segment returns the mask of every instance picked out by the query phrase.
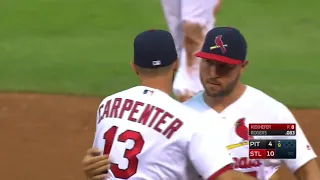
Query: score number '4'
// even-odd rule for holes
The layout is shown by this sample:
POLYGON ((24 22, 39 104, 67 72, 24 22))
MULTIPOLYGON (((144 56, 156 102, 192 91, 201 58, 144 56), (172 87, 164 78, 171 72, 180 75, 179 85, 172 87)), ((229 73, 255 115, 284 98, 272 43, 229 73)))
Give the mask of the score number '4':
POLYGON ((122 133, 115 140, 115 136, 117 132, 118 128, 117 126, 112 126, 109 130, 105 132, 104 137, 105 141, 105 145, 103 154, 110 154, 111 149, 114 142, 114 140, 125 143, 129 139, 133 141, 134 144, 132 149, 126 149, 124 153, 124 158, 128 159, 128 164, 126 169, 120 169, 118 164, 114 163, 111 163, 110 169, 116 178, 127 179, 134 175, 137 171, 138 165, 138 161, 137 155, 140 154, 144 145, 144 141, 142 136, 141 133, 135 131, 129 130, 127 130, 122 133))

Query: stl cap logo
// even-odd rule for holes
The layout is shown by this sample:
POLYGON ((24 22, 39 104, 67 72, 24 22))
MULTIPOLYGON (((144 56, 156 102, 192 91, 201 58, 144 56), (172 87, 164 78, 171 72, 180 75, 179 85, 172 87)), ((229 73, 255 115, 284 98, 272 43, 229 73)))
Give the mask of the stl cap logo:
POLYGON ((215 39, 215 44, 216 44, 215 46, 211 46, 210 49, 211 50, 218 48, 220 48, 223 54, 225 54, 227 51, 228 50, 225 48, 229 46, 226 44, 225 45, 222 39, 222 35, 218 35, 215 39))

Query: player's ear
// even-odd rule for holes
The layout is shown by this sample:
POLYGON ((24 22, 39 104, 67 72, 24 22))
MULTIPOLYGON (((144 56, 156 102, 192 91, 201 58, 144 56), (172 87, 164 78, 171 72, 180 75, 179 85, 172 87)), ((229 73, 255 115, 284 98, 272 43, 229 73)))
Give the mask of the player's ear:
POLYGON ((240 69, 242 75, 245 69, 248 64, 248 61, 247 60, 245 61, 241 64, 241 71, 240 69))
POLYGON ((130 63, 133 71, 134 71, 138 76, 139 74, 135 65, 132 61, 131 63, 130 63))
POLYGON ((244 68, 248 65, 248 61, 247 60, 242 63, 242 67, 244 68))

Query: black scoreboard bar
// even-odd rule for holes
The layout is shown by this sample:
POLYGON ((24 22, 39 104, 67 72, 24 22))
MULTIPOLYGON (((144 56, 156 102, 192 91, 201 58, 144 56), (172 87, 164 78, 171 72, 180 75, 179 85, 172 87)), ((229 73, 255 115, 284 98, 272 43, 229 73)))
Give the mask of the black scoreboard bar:
POLYGON ((249 133, 250 136, 294 136, 296 135, 296 131, 294 130, 250 130, 249 133))
POLYGON ((254 140, 250 140, 249 143, 249 158, 252 159, 295 159, 296 157, 296 140, 292 139, 286 139, 266 140, 260 140, 256 139, 254 140))

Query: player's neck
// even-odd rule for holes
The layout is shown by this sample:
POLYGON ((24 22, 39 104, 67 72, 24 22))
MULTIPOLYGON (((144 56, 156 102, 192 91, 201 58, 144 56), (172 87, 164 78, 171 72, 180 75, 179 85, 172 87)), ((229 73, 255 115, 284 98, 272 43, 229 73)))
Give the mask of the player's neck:
POLYGON ((214 109, 216 111, 220 113, 226 108, 230 105, 236 101, 242 96, 246 89, 246 86, 240 82, 239 82, 235 88, 234 91, 229 94, 230 95, 219 97, 211 97, 207 95, 204 92, 204 99, 207 105, 214 109))
POLYGON ((168 82, 172 82, 173 81, 168 81, 168 79, 166 78, 154 78, 150 79, 147 79, 141 80, 140 84, 143 86, 151 87, 152 88, 157 89, 168 94, 169 95, 171 95, 172 91, 172 83, 168 83, 168 82))

